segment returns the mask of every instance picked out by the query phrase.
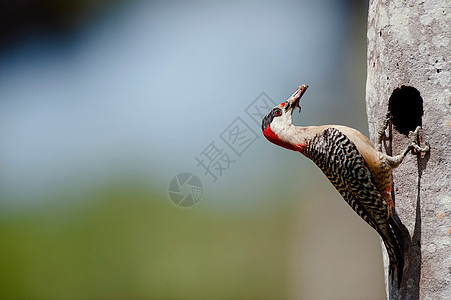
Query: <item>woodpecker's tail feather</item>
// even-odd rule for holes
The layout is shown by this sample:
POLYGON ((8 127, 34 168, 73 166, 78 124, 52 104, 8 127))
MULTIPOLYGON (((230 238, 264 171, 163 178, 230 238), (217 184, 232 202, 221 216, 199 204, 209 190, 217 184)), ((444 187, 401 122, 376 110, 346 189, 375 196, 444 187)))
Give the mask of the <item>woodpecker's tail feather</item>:
POLYGON ((391 216, 389 220, 390 226, 388 223, 380 234, 384 242, 389 258, 389 275, 391 279, 392 285, 395 275, 395 270, 397 274, 397 278, 398 288, 399 288, 401 283, 403 272, 404 264, 404 260, 402 243, 402 239, 398 239, 395 234, 394 226, 398 227, 395 220, 391 216))

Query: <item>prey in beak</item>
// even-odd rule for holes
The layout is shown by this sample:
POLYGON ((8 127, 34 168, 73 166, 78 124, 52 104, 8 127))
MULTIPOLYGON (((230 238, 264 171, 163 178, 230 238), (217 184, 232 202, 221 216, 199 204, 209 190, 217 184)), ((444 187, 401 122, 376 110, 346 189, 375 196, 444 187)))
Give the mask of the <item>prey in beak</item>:
POLYGON ((308 87, 308 85, 304 84, 300 86, 299 86, 287 100, 285 105, 284 106, 284 107, 287 112, 291 110, 291 112, 292 114, 294 110, 297 106, 299 108, 299 112, 301 112, 300 101, 301 98, 303 94, 304 94, 308 87))

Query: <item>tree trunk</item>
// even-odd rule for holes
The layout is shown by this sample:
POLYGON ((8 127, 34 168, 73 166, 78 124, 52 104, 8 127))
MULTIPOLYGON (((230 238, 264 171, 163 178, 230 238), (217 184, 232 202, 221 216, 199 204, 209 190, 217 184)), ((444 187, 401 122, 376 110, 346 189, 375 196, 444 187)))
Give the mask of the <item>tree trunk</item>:
POLYGON ((451 299, 451 87, 450 57, 451 49, 451 0, 410 1, 406 0, 370 0, 368 19, 367 40, 367 73, 366 102, 370 136, 373 142, 376 142, 378 130, 388 110, 393 114, 393 120, 387 133, 391 133, 391 138, 385 144, 385 151, 389 154, 398 155, 408 143, 405 133, 421 124, 423 129, 417 141, 423 146, 426 141, 430 143, 430 153, 423 155, 409 155, 393 174, 394 188, 393 192, 398 220, 405 239, 405 265, 403 278, 399 290, 397 284, 392 284, 387 275, 388 257, 383 249, 388 299, 451 299))

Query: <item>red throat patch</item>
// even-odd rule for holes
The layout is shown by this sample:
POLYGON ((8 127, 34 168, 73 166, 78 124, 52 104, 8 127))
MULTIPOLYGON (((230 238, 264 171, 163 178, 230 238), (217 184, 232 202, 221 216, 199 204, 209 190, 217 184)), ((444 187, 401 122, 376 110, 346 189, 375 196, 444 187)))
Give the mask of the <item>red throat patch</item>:
POLYGON ((287 142, 281 140, 278 136, 278 135, 273 132, 270 126, 267 126, 263 133, 267 140, 277 145, 290 150, 297 151, 298 151, 305 155, 305 149, 308 145, 300 144, 293 145, 287 142))

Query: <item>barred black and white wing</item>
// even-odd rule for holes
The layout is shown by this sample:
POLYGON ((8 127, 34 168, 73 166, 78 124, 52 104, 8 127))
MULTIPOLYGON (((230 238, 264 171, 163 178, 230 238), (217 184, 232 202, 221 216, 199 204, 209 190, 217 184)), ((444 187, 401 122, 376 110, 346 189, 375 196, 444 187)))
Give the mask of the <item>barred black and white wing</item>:
POLYGON ((396 267, 398 274, 398 285, 402 276, 404 262, 403 255, 403 250, 395 236, 393 229, 390 225, 391 218, 387 204, 373 182, 371 174, 366 164, 364 159, 353 142, 347 136, 337 129, 332 127, 324 130, 308 141, 308 146, 305 153, 323 172, 349 205, 359 216, 379 233, 383 240, 390 258, 390 271, 392 275, 396 267))

